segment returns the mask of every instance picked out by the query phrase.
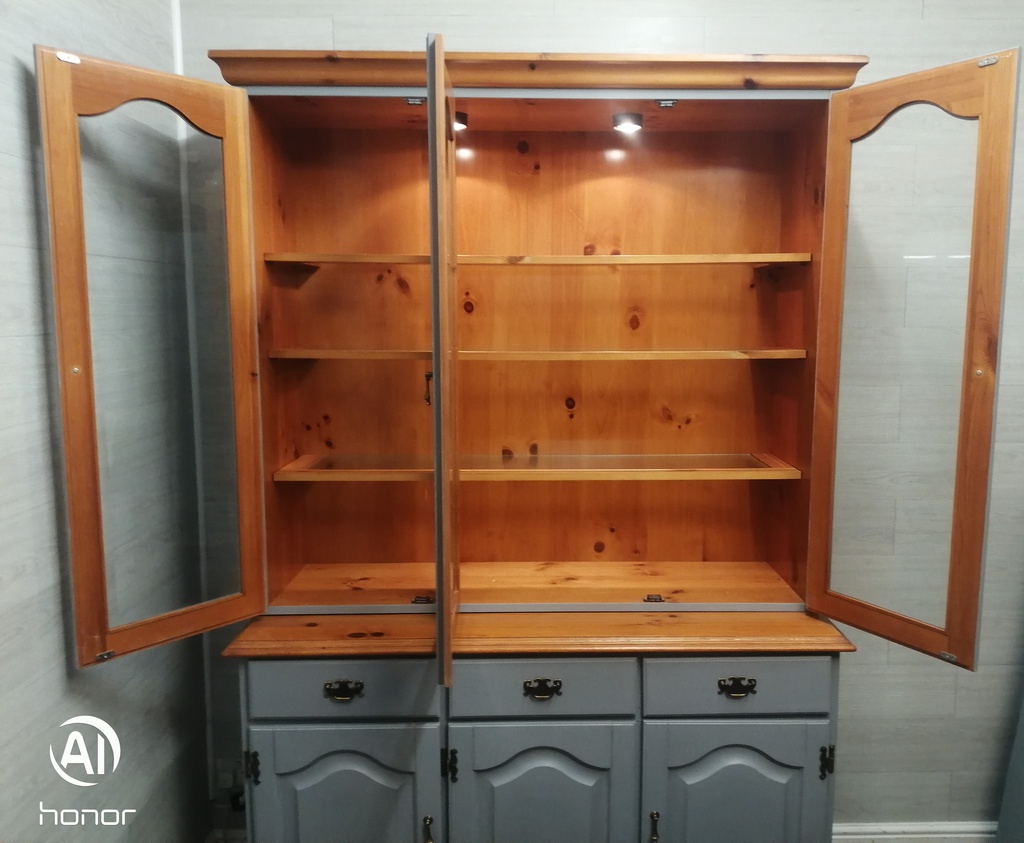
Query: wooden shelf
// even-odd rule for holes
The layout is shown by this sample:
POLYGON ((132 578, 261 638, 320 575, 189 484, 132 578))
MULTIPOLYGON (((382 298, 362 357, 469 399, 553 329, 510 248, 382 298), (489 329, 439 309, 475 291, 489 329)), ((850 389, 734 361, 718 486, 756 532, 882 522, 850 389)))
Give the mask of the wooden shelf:
MULTIPOLYGON (((282 607, 302 607, 306 612, 311 607, 356 607, 413 606, 416 597, 428 597, 433 601, 436 587, 434 564, 430 563, 397 563, 370 562, 366 563, 305 564, 283 590, 270 601, 271 609, 282 607)), ((431 604, 426 604, 423 609, 432 613, 431 604)))
POLYGON ((266 252, 263 260, 269 264, 278 264, 308 267, 314 269, 324 265, 339 264, 376 264, 399 265, 421 265, 430 263, 430 255, 422 254, 344 254, 301 252, 266 252))
POLYGON ((431 350, 397 349, 312 349, 281 348, 269 350, 270 359, 295 360, 315 360, 322 359, 345 360, 432 360, 432 354, 431 350))
POLYGON ((558 455, 513 457, 493 456, 464 457, 460 461, 458 473, 461 481, 526 481, 657 480, 798 480, 802 474, 799 470, 769 454, 660 454, 656 455, 558 455))
MULTIPOLYGON (((462 612, 587 611, 803 611, 803 601, 767 563, 759 561, 592 561, 492 562, 460 563, 460 600, 462 612)), ((342 612, 366 609, 401 611, 434 611, 422 598, 434 599, 436 582, 432 563, 370 563, 304 564, 283 590, 270 601, 270 612, 287 613, 289 609, 329 612, 335 607, 342 612)))
MULTIPOLYGON (((810 252, 791 253, 674 254, 563 255, 458 255, 457 264, 468 266, 592 266, 669 265, 736 265, 765 266, 809 263, 812 257, 810 252)), ((266 252, 264 258, 265 263, 305 267, 315 269, 325 265, 344 264, 406 265, 422 265, 430 263, 430 254, 345 254, 302 252, 266 252)))
POLYGON ((499 266, 615 266, 642 265, 743 265, 760 266, 809 263, 811 259, 811 252, 795 253, 744 253, 722 254, 627 254, 605 255, 459 255, 456 262, 460 265, 499 266))
POLYGON ((545 362, 568 361, 677 361, 700 360, 762 360, 805 359, 807 355, 806 349, 784 348, 764 349, 690 349, 668 350, 568 350, 467 350, 457 352, 457 359, 472 361, 536 361, 545 362))
POLYGON ((686 609, 764 611, 774 606, 787 611, 803 610, 803 601, 768 564, 758 561, 675 561, 653 562, 594 561, 578 562, 502 562, 460 563, 460 592, 463 611, 508 611, 511 606, 529 606, 532 611, 542 611, 545 605, 558 606, 560 611, 569 606, 577 611, 605 610, 616 605, 681 610, 686 609), (661 601, 644 602, 650 596, 660 597, 661 601))
POLYGON ((433 458, 427 456, 320 455, 304 455, 274 472, 273 479, 277 482, 370 482, 393 481, 402 482, 431 480, 433 476, 433 458))

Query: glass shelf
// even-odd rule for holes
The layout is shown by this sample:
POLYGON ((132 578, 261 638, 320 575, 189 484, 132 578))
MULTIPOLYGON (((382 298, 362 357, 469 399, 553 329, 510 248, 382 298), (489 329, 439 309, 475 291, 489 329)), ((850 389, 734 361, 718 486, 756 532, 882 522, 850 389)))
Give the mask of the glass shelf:
POLYGON ((303 455, 273 473, 273 479, 277 482, 351 482, 389 482, 430 481, 433 476, 433 458, 429 456, 381 455, 303 455))
POLYGON ((799 479, 802 472, 770 454, 658 454, 654 455, 598 455, 474 456, 461 458, 458 473, 461 481, 510 481, 671 480, 758 480, 799 479))

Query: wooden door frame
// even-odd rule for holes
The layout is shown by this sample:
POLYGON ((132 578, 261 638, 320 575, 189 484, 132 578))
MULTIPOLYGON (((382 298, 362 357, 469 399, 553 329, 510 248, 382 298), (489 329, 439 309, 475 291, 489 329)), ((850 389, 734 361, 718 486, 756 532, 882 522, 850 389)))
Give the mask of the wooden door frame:
POLYGON ((252 236, 248 141, 248 103, 245 93, 225 86, 38 47, 36 52, 50 221, 54 308, 63 433, 63 458, 77 661, 81 667, 252 617, 264 609, 263 528, 260 491, 258 380, 252 275, 252 236), (102 114, 134 100, 151 100, 166 105, 202 132, 221 139, 224 158, 225 205, 239 523, 240 593, 112 628, 108 610, 88 293, 79 116, 102 114))
POLYGON ((835 93, 830 111, 822 284, 816 388, 807 602, 809 609, 967 668, 975 666, 992 435, 999 325, 1005 263, 1018 53, 1014 50, 835 93), (954 492, 946 625, 940 628, 829 589, 843 295, 852 144, 876 131, 894 112, 915 103, 931 103, 957 117, 979 120, 967 321, 954 492))

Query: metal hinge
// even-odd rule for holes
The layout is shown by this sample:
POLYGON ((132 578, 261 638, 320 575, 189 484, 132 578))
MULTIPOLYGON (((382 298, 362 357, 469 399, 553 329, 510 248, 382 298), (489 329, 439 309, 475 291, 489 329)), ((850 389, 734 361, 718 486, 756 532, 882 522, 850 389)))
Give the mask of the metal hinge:
POLYGON ((992 66, 998 63, 1000 57, 996 56, 991 56, 978 61, 978 66, 981 68, 992 66))
POLYGON ((819 752, 819 779, 825 780, 828 774, 834 774, 835 770, 835 745, 821 746, 819 752))
POLYGON ((653 593, 649 594, 645 597, 643 602, 650 603, 661 603, 665 602, 664 598, 661 594, 653 593))
POLYGON ((456 749, 441 748, 441 776, 453 783, 457 782, 458 778, 458 757, 456 749))
POLYGON ((101 662, 109 660, 115 656, 115 652, 111 650, 112 651, 107 651, 97 654, 95 658, 97 662, 101 662))
POLYGON ((413 597, 410 603, 419 605, 426 604, 435 604, 435 598, 431 595, 418 595, 413 597))
POLYGON ((942 659, 948 662, 956 664, 958 660, 956 656, 948 652, 938 652, 938 656, 942 659))
POLYGON ((250 751, 246 750, 244 753, 244 774, 247 779, 251 779, 254 786, 260 784, 260 760, 258 751, 250 751))

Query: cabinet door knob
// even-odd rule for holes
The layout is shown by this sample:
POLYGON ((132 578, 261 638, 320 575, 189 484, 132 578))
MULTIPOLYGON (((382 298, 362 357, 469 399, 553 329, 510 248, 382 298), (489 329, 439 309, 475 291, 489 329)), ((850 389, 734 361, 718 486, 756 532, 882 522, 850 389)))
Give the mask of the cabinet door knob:
POLYGON ((659 839, 660 839, 658 829, 658 822, 660 818, 660 813, 656 811, 652 811, 650 814, 651 831, 649 839, 649 843, 658 843, 659 839))
POLYGON ((527 680, 523 682, 523 696, 527 696, 536 701, 546 701, 561 695, 562 681, 558 679, 541 678, 537 678, 532 680, 527 680))
POLYGON ((335 680, 324 683, 324 696, 336 702, 350 702, 357 696, 361 696, 364 688, 364 682, 357 680, 342 679, 340 680, 335 680))
POLYGON ((723 678, 718 680, 718 695, 724 695, 730 699, 741 699, 757 693, 756 689, 757 681, 755 678, 738 677, 730 677, 727 679, 723 678))
POLYGON ((431 815, 424 816, 422 823, 423 825, 423 843, 434 843, 431 830, 433 819, 431 815))

